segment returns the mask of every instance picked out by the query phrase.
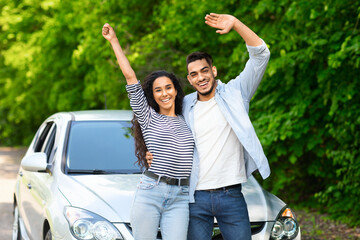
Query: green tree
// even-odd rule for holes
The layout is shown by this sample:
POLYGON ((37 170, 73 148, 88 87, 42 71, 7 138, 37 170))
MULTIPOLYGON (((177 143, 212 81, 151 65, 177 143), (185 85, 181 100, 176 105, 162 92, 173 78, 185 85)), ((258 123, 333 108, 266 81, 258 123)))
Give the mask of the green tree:
POLYGON ((147 1, 107 0, 103 1, 87 0, 72 1, 68 0, 0 0, 0 144, 28 144, 39 124, 53 112, 105 108, 105 98, 107 108, 128 109, 129 105, 124 86, 125 82, 109 44, 101 36, 102 25, 107 22, 114 27, 132 65, 140 80, 153 70, 164 69, 173 72, 181 78, 186 92, 193 91, 187 82, 185 58, 190 52, 199 50, 209 52, 213 57, 220 79, 226 82, 238 75, 248 58, 245 45, 240 37, 234 32, 221 36, 204 24, 204 16, 209 12, 228 13, 237 16, 263 38, 270 48, 271 58, 263 80, 250 106, 250 115, 270 162, 272 174, 262 185, 290 203, 301 203, 308 206, 320 206, 335 217, 349 222, 354 225, 360 224, 358 217, 360 210, 356 200, 360 198, 359 182, 360 176, 359 138, 360 127, 359 93, 360 38, 359 29, 360 2, 353 0, 348 1, 332 0, 290 0, 202 1, 159 0, 147 1))

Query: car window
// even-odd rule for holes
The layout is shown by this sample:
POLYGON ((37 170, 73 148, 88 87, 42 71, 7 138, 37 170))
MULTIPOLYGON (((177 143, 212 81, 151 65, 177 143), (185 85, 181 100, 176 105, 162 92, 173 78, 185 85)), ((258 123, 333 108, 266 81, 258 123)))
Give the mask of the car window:
POLYGON ((44 127, 40 127, 44 129, 42 131, 40 130, 37 138, 34 145, 34 151, 37 152, 42 152, 43 146, 46 144, 44 144, 49 134, 51 129, 54 124, 54 122, 48 122, 44 127))
POLYGON ((48 163, 49 163, 51 159, 50 156, 54 154, 52 154, 53 151, 56 134, 57 127, 56 129, 56 124, 53 124, 49 132, 49 133, 46 138, 42 147, 41 152, 42 152, 46 153, 47 157, 47 159, 48 163))
POLYGON ((99 172, 103 171, 123 173, 130 173, 139 172, 139 167, 135 164, 136 158, 134 152, 134 141, 131 135, 131 123, 124 121, 73 121, 71 125, 68 141, 66 157, 66 167, 68 173, 72 172, 91 171, 95 170, 99 172))

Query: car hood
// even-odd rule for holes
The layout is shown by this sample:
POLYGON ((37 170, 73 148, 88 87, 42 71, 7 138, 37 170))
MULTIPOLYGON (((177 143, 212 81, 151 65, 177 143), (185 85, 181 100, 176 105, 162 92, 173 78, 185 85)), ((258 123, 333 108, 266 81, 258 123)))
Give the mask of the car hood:
MULTIPOLYGON (((130 222, 130 211, 133 201, 137 183, 139 182, 140 174, 118 174, 116 175, 66 175, 59 186, 59 189, 68 200, 72 206, 89 210, 105 218, 111 222, 130 222)), ((262 188, 252 175, 244 185, 242 189, 248 208, 250 222, 274 221, 281 210, 286 204, 278 198, 270 193, 262 189, 262 188)))
POLYGON ((114 175, 65 175, 61 185, 59 185, 59 189, 68 200, 72 206, 82 208, 93 212, 105 218, 111 222, 130 222, 130 212, 137 184, 141 175, 139 174, 118 174, 114 175))
POLYGON ((245 184, 244 182, 242 189, 248 209, 250 221, 253 222, 271 221, 275 221, 276 218, 280 212, 286 205, 284 202, 272 194, 264 190, 252 175, 245 184))

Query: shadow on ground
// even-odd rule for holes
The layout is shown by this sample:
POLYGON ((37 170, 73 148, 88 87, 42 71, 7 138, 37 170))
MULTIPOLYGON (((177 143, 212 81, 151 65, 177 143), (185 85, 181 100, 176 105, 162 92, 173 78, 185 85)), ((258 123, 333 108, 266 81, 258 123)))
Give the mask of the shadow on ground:
POLYGON ((13 195, 16 178, 20 163, 21 160, 25 153, 27 148, 18 148, 0 147, 0 187, 1 191, 0 198, 0 221, 1 225, 0 232, 0 240, 7 240, 12 239, 13 212, 13 195))
POLYGON ((13 207, 12 203, 0 203, 0 209, 7 209, 7 211, 1 211, 0 213, 1 225, 0 236, 0 240, 8 240, 12 239, 12 231, 13 219, 13 215, 12 211, 13 207), (6 221, 1 220, 3 219, 6 219, 6 221))

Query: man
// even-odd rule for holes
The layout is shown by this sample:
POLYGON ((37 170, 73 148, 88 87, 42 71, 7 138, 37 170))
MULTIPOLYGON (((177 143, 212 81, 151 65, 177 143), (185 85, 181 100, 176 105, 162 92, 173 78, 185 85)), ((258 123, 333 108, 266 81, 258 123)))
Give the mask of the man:
POLYGON ((207 240, 211 239, 214 216, 216 218, 224 239, 232 240, 236 239, 247 240, 251 239, 251 230, 246 203, 241 191, 241 185, 257 168, 264 179, 270 175, 270 169, 267 160, 248 115, 249 103, 257 88, 263 76, 270 56, 270 52, 264 42, 251 30, 239 20, 231 15, 211 13, 205 17, 205 23, 210 26, 219 30, 215 31, 220 34, 227 34, 232 28, 245 40, 250 57, 243 71, 234 79, 225 84, 219 80, 215 80, 217 73, 216 67, 212 63, 212 57, 206 53, 197 52, 190 54, 187 58, 188 81, 197 91, 186 96, 184 100, 183 115, 194 136, 196 145, 195 149, 189 190, 190 200, 190 218, 188 234, 188 240, 207 240))

